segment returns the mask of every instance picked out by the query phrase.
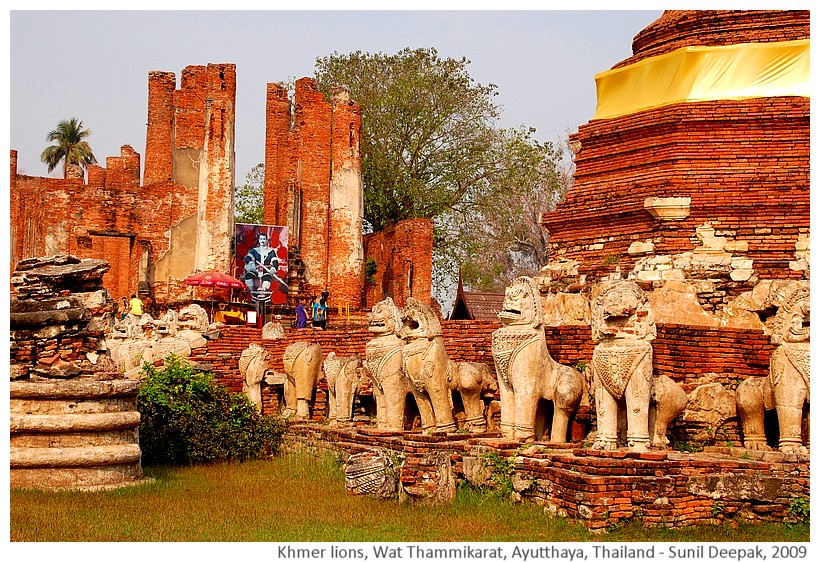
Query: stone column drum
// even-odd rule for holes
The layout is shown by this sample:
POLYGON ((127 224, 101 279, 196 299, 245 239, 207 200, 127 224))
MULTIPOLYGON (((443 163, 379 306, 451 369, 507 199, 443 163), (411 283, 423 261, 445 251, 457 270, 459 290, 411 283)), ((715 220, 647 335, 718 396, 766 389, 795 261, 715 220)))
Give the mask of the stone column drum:
POLYGON ((138 433, 140 418, 136 403, 140 381, 128 380, 76 380, 37 383, 12 380, 10 387, 10 488, 80 489, 87 490, 115 488, 143 481, 138 433))

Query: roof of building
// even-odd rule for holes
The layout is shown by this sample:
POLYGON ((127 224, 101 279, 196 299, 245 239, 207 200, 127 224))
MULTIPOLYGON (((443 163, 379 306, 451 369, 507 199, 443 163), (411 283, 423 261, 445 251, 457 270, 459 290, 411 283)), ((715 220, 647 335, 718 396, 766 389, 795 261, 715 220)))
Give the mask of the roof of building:
POLYGON ((502 310, 504 298, 504 293, 497 293, 474 291, 465 291, 460 276, 459 281, 458 290, 452 313, 450 315, 450 320, 461 320, 498 321, 497 313, 502 310))

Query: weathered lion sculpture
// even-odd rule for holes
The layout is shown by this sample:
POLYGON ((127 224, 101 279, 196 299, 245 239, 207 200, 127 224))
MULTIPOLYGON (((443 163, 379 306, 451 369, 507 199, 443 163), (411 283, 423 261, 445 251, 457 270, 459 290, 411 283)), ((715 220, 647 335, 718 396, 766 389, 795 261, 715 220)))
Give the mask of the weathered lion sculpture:
POLYGON ((239 359, 239 371, 243 378, 243 390, 259 412, 262 412, 262 401, 261 384, 263 380, 268 372, 268 353, 262 345, 251 343, 249 347, 242 352, 239 359))
POLYGON ((492 334, 492 351, 496 367, 501 399, 501 412, 500 429, 505 438, 527 442, 535 439, 535 424, 539 399, 552 400, 554 409, 549 441, 562 443, 567 441, 569 421, 580 403, 584 389, 583 375, 574 368, 556 363, 548 352, 542 321, 541 300, 534 281, 528 277, 519 277, 505 291, 503 309, 498 315, 503 325, 492 334))
POLYGON ((323 353, 320 345, 312 342, 299 341, 288 345, 283 356, 284 369, 287 377, 284 390, 286 407, 282 417, 288 417, 295 415, 296 419, 308 419, 310 415, 310 403, 313 397, 313 392, 321 378, 323 353))
POLYGON ((666 434, 669 423, 686 408, 687 395, 674 381, 665 375, 657 376, 653 375, 653 353, 651 341, 656 338, 656 327, 647 296, 634 281, 620 280, 606 282, 594 287, 592 304, 592 338, 598 342, 594 350, 592 363, 598 431, 593 448, 606 450, 618 448, 619 440, 619 411, 625 412, 627 445, 634 451, 644 451, 651 446, 662 448, 667 446, 666 434))
POLYGON ((324 361, 324 372, 328 387, 328 404, 329 408, 328 417, 332 425, 345 425, 352 423, 353 413, 353 402, 359 387, 358 382, 362 364, 360 358, 356 355, 345 357, 337 356, 335 352, 330 352, 324 361))
POLYGON ((736 399, 744 437, 744 446, 750 450, 768 450, 764 428, 764 410, 776 409, 779 428, 778 450, 787 453, 804 453, 808 450, 803 444, 803 410, 810 400, 810 292, 807 282, 798 282, 789 288, 775 316, 771 342, 779 345, 772 354, 768 378, 759 377, 747 379, 739 385, 736 391, 736 399))
POLYGON ((367 315, 368 329, 375 336, 367 342, 365 364, 372 383, 373 394, 376 402, 376 420, 378 429, 398 431, 404 430, 407 396, 412 393, 409 379, 403 374, 402 355, 401 350, 405 342, 397 335, 402 324, 400 311, 391 298, 389 296, 375 305, 367 315))
POLYGON ((406 343, 402 349, 404 372, 409 380, 420 412, 423 433, 456 431, 456 426, 452 409, 452 390, 458 389, 461 394, 466 417, 465 423, 469 430, 478 432, 486 429, 486 420, 484 416, 484 406, 481 396, 483 391, 492 389, 496 383, 488 366, 478 363, 457 363, 451 360, 445 349, 441 326, 437 316, 426 304, 412 297, 408 297, 406 305, 402 312, 402 326, 401 335, 406 343))

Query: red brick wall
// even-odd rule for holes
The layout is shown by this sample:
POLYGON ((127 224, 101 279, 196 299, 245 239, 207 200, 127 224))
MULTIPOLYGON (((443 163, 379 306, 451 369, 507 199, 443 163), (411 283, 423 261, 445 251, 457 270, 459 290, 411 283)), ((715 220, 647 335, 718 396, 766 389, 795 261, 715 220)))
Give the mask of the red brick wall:
POLYGON ((661 17, 635 36, 632 47, 634 56, 620 63, 616 67, 624 66, 652 56, 656 56, 684 47, 695 45, 704 45, 715 46, 742 43, 760 43, 808 39, 810 35, 810 11, 777 11, 755 10, 736 11, 726 10, 704 10, 698 11, 666 10, 661 17))
POLYGON ((360 306, 364 276, 363 244, 362 239, 363 189, 360 148, 361 126, 361 107, 351 99, 347 90, 335 91, 332 101, 332 142, 330 196, 330 216, 328 250, 328 278, 327 285, 334 303, 347 303, 356 308, 360 306))
POLYGON ((365 307, 370 308, 385 297, 391 297, 398 306, 404 306, 407 297, 412 296, 428 304, 431 302, 432 272, 433 223, 428 219, 409 219, 388 227, 382 231, 364 236, 364 250, 365 260, 372 257, 377 266, 374 283, 365 283, 365 307))
MULTIPOLYGON (((623 273, 632 269, 637 259, 626 252, 632 242, 652 240, 657 255, 690 252, 696 247, 695 227, 710 221, 718 236, 749 243, 743 257, 753 260, 753 267, 759 278, 801 278, 803 273, 789 269, 789 261, 794 261, 798 235, 809 233, 809 98, 781 97, 677 104, 617 118, 592 121, 580 127, 573 139, 581 145, 576 157, 575 182, 562 203, 541 222, 549 230, 551 256, 580 260, 582 273, 593 281, 614 271, 618 265, 623 273), (655 220, 642 208, 646 197, 691 197, 690 214, 684 221, 667 222, 655 220)), ((669 11, 635 38, 635 55, 622 65, 688 45, 710 45, 809 38, 808 12, 785 12, 669 11)))
MULTIPOLYGON (((668 375, 688 393, 701 384, 719 382, 729 389, 750 376, 766 376, 773 347, 763 333, 730 328, 713 328, 667 324, 659 326, 657 339, 653 343, 654 367, 656 375, 668 375)), ((231 327, 224 330, 221 337, 194 351, 193 359, 211 364, 217 380, 235 392, 241 392, 242 382, 238 369, 238 357, 250 343, 258 343, 270 351, 272 369, 283 372, 282 357, 287 346, 296 341, 312 341, 320 344, 325 356, 332 351, 341 356, 358 355, 364 358, 366 343, 373 337, 365 328, 321 331, 287 329, 285 338, 278 340, 261 340, 261 330, 250 327, 231 327)), ((500 323, 473 321, 442 321, 445 346, 451 359, 459 362, 466 361, 485 363, 494 369, 491 347, 492 332, 500 327, 500 323)), ((592 340, 590 326, 562 326, 544 328, 550 355, 559 363, 572 366, 590 363, 595 344, 592 340)), ((262 387, 269 412, 274 411, 270 389, 262 387)), ((727 429, 736 434, 736 423, 727 429)))
POLYGON ((626 253, 633 241, 654 240, 656 254, 671 254, 694 250, 694 228, 710 220, 717 234, 748 243, 747 258, 754 260, 754 268, 762 278, 800 278, 801 273, 788 269, 788 261, 794 260, 795 244, 799 233, 809 233, 809 99, 791 97, 682 104, 583 125, 575 136, 581 143, 574 185, 553 212, 545 214, 543 224, 549 230, 552 256, 582 259, 582 274, 598 276, 614 271, 616 265, 628 272, 637 260, 626 253), (643 208, 645 198, 650 197, 691 197, 690 217, 673 223, 657 221, 643 208), (591 250, 585 246, 603 242, 603 249, 591 250))
POLYGON ((175 74, 170 72, 152 71, 148 77, 148 115, 146 139, 144 180, 146 184, 164 182, 172 178, 172 159, 170 158, 173 142, 174 115, 175 111, 173 100, 176 83, 175 74))
MULTIPOLYGON (((197 212, 198 185, 183 186, 172 178, 175 148, 203 149, 205 145, 205 107, 208 99, 221 110, 213 130, 232 130, 236 80, 234 64, 210 64, 206 66, 191 66, 183 70, 181 90, 175 90, 175 75, 168 72, 150 72, 148 79, 148 117, 144 183, 140 185, 140 155, 129 146, 122 146, 120 156, 106 158, 106 168, 89 166, 87 186, 79 179, 40 178, 16 175, 16 151, 11 154, 12 179, 11 186, 12 263, 28 257, 60 253, 105 259, 113 266, 104 278, 104 283, 114 298, 138 292, 140 259, 147 251, 150 266, 169 248, 169 231, 184 218, 197 212), (47 247, 47 237, 55 242, 47 247)), ((233 134, 224 138, 211 137, 211 154, 201 156, 213 160, 216 170, 212 180, 225 185, 232 184, 233 134)), ((171 280, 172 290, 170 294, 165 286, 168 280, 157 280, 159 300, 174 299, 188 291, 179 280, 171 280)), ((215 222, 215 214, 224 213, 226 200, 212 198, 205 218, 215 222)))
MULTIPOLYGON (((291 104, 286 86, 270 82, 267 86, 266 109, 265 168, 264 185, 264 223, 283 226, 290 224, 288 217, 293 205, 291 189, 295 186, 292 180, 295 176, 295 157, 290 136, 291 120, 291 104)), ((289 237, 290 243, 298 245, 298 232, 290 232, 289 237)))

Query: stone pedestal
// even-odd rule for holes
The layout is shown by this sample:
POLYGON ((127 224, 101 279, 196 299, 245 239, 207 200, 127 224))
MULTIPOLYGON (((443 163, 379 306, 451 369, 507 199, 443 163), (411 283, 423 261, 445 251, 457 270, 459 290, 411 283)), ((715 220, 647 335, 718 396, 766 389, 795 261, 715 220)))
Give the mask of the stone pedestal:
POLYGON ((140 382, 129 380, 75 380, 49 383, 14 381, 10 383, 10 488, 80 489, 87 490, 114 488, 142 482, 141 452, 138 442, 138 428, 140 417, 136 403, 140 382))

